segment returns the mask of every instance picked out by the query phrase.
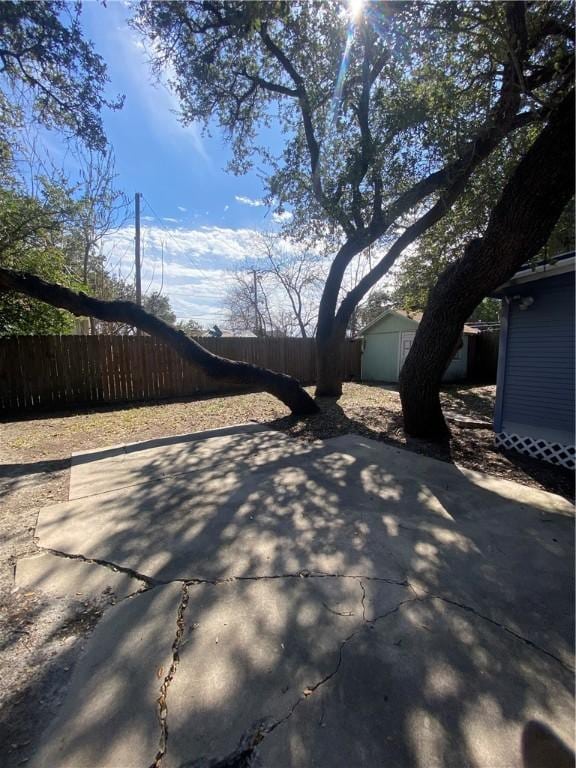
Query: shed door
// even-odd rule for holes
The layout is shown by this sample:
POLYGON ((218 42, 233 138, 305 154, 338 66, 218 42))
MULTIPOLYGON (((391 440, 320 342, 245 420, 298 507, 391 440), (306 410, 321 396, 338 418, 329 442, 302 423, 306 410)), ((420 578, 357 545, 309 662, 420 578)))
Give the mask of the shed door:
POLYGON ((416 333, 415 331, 406 331, 400 333, 399 355, 398 372, 399 375, 401 370, 412 345, 413 341, 415 337, 416 333))

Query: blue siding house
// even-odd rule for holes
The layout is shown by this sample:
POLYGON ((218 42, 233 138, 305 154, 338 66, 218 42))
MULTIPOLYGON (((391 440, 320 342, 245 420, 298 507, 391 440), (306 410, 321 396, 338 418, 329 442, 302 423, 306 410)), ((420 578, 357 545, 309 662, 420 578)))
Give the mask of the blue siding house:
POLYGON ((494 425, 497 445, 515 450, 572 469, 575 465, 575 292, 574 253, 554 258, 553 263, 520 270, 511 280, 497 291, 496 296, 502 298, 501 326, 494 425))

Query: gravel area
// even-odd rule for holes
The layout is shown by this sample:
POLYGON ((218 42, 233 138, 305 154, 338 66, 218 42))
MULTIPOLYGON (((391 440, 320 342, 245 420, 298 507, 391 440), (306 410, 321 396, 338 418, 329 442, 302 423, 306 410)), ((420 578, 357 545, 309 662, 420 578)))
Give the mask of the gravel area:
MULTIPOLYGON (((3 685, 0 691, 0 741, 6 746, 3 757, 8 768, 26 764, 33 743, 62 700, 71 671, 89 633, 110 601, 105 595, 98 601, 53 598, 36 592, 23 593, 14 588, 13 573, 16 559, 36 551, 33 535, 39 507, 67 499, 71 452, 255 421, 286 431, 296 439, 321 439, 352 432, 411 450, 573 498, 573 474, 514 453, 502 453, 494 448, 492 431, 451 425, 453 439, 442 446, 408 438, 403 433, 399 397, 394 387, 346 384, 340 401, 320 400, 321 414, 304 421, 295 421, 280 402, 265 393, 196 400, 22 416, 0 423, 0 663, 3 673, 3 685)), ((491 419, 495 387, 447 387, 442 395, 444 409, 478 420, 491 419)))

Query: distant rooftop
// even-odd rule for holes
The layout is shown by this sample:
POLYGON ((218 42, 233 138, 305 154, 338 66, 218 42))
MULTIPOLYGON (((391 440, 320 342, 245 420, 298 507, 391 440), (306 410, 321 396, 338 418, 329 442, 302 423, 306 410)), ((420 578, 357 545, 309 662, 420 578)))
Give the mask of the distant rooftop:
POLYGON ((255 333, 248 329, 226 329, 216 326, 214 328, 204 332, 202 335, 203 337, 224 338, 257 338, 255 333))

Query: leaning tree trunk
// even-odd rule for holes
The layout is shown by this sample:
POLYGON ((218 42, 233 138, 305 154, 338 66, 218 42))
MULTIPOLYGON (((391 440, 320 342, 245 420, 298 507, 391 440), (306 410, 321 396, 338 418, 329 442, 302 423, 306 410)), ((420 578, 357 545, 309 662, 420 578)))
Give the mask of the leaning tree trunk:
POLYGON ((0 268, 0 289, 24 294, 59 308, 67 310, 77 316, 90 316, 106 322, 118 322, 132 326, 160 339, 175 350, 183 359, 197 366, 207 374, 218 379, 225 379, 243 386, 270 393, 287 405, 294 415, 303 416, 318 412, 318 407, 310 396, 293 377, 243 362, 230 360, 211 353, 195 341, 135 304, 127 301, 104 301, 43 280, 31 274, 0 268))
POLYGON ((513 276, 521 265, 535 256, 546 243, 560 215, 574 194, 574 94, 573 90, 553 114, 548 123, 513 173, 491 215, 484 236, 469 243, 461 259, 448 267, 441 275, 430 295, 428 303, 400 376, 400 391, 406 432, 412 436, 436 440, 444 439, 449 432, 442 414, 439 396, 440 383, 466 321, 480 301, 513 276))
POLYGON ((346 336, 346 327, 339 326, 334 320, 330 334, 323 336, 317 336, 316 345, 317 380, 315 393, 317 397, 341 397, 344 374, 343 346, 346 336))
POLYGON ((316 337, 316 361, 317 373, 315 393, 317 397, 332 397, 339 398, 342 394, 342 386, 344 374, 343 355, 343 345, 346 337, 347 319, 342 322, 337 316, 336 307, 343 276, 347 265, 352 257, 362 250, 362 244, 354 241, 349 241, 340 249, 333 262, 326 280, 319 307, 316 337))

